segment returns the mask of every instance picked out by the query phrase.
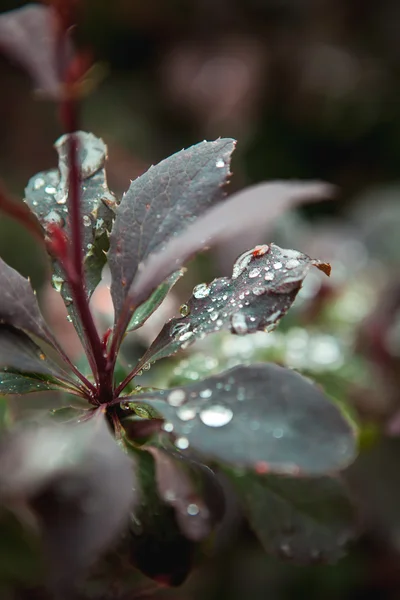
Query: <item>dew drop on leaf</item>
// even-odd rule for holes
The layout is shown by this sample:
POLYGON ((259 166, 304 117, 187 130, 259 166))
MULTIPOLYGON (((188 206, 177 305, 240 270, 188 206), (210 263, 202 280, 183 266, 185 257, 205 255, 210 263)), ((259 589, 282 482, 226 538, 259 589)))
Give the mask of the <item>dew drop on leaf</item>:
POLYGON ((187 449, 189 446, 189 440, 185 437, 180 437, 175 440, 175 445, 178 449, 183 450, 187 449))
POLYGON ((210 427, 221 427, 227 424, 232 420, 233 416, 232 410, 227 407, 220 405, 215 405, 201 411, 199 416, 202 422, 206 425, 210 427))
POLYGON ((225 165, 225 163, 223 159, 218 159, 215 166, 217 167, 215 168, 223 168, 225 165))
POLYGON ((259 268, 253 268, 255 269, 251 269, 249 273, 249 278, 254 278, 260 275, 261 269, 259 268))
POLYGON ((89 216, 85 215, 83 217, 83 223, 85 227, 89 227, 91 224, 91 220, 89 216))
POLYGON ((210 398, 212 395, 212 390, 208 388, 207 389, 201 390, 199 394, 200 397, 204 399, 206 398, 210 398))
POLYGON ((262 286, 261 286, 257 288, 254 288, 253 293, 254 295, 259 296, 260 296, 266 293, 266 288, 262 286))
POLYGON ((281 269, 283 265, 282 264, 281 262, 277 262, 273 264, 273 268, 276 270, 277 270, 281 269))
POLYGON ((202 283, 198 285, 193 289, 193 296, 197 299, 203 298, 207 297, 210 293, 210 289, 208 285, 204 283, 202 283))
POLYGON ((46 186, 45 190, 44 190, 47 194, 51 194, 51 195, 55 194, 57 190, 56 189, 54 186, 46 186))
POLYGON ((192 503, 188 505, 187 510, 187 514, 191 516, 196 516, 199 514, 200 510, 197 504, 192 503))
POLYGON ((183 406, 177 410, 177 416, 183 421, 188 421, 194 419, 196 415, 196 410, 197 409, 189 407, 183 406))
POLYGON ((219 313, 217 312, 212 312, 210 315, 211 322, 212 321, 216 321, 218 319, 219 315, 219 313))
POLYGON ((184 391, 180 389, 175 389, 177 390, 173 390, 168 394, 167 401, 170 406, 178 407, 182 405, 185 401, 186 399, 186 395, 184 391))
POLYGON ((248 331, 248 327, 246 321, 245 315, 241 314, 243 313, 237 312, 239 313, 234 313, 231 318, 231 324, 232 328, 236 334, 241 335, 245 335, 248 331))
POLYGON ((170 433, 174 430, 174 427, 172 423, 170 422, 165 422, 162 427, 162 428, 165 432, 170 433))
POLYGON ((287 261, 285 265, 287 269, 291 269, 296 267, 300 265, 300 264, 299 260, 295 259, 291 259, 287 261))
POLYGON ((190 313, 190 309, 188 305, 186 304, 182 304, 179 310, 181 317, 185 317, 189 315, 190 313))
POLYGON ((267 272, 264 276, 264 280, 267 281, 272 281, 274 278, 274 274, 269 272, 267 272))
POLYGON ((33 185, 34 190, 38 190, 44 186, 45 182, 45 180, 41 177, 37 177, 33 185))

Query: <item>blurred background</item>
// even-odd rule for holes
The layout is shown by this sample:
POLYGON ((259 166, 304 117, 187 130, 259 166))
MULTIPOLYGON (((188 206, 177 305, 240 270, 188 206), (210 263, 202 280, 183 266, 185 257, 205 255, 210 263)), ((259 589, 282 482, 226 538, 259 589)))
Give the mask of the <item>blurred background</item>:
MULTIPOLYGON (((167 313, 174 314, 195 283, 228 273, 239 252, 264 241, 274 241, 331 262, 334 270, 330 281, 311 275, 293 310, 274 334, 251 341, 220 337, 189 353, 184 370, 176 360, 174 381, 195 380, 199 373, 259 358, 276 360, 310 374, 334 397, 357 411, 363 422, 365 452, 348 474, 365 534, 350 547, 349 555, 335 566, 295 567, 265 556, 252 534, 233 518, 237 543, 190 579, 181 592, 158 592, 155 597, 254 599, 293 599, 302 594, 311 599, 400 599, 400 443, 396 438, 400 430, 400 277, 400 185, 398 176, 400 159, 400 2, 394 0, 253 0, 81 0, 81 17, 76 35, 78 45, 91 51, 102 79, 82 104, 82 128, 104 138, 109 150, 108 177, 110 188, 119 196, 150 165, 198 141, 224 136, 238 138, 238 148, 233 159, 231 191, 269 179, 323 179, 339 186, 337 200, 286 214, 270 231, 254 231, 207 256, 196 260, 159 320, 149 325, 143 345, 159 330, 167 313), (204 368, 203 356, 217 357, 204 368), (376 429, 386 432, 376 443, 376 429)), ((28 179, 38 171, 57 165, 53 143, 62 133, 54 104, 35 98, 29 77, 4 57, 0 57, 0 176, 10 190, 21 199, 28 179)), ((75 344, 57 299, 47 300, 47 262, 29 234, 0 214, 0 255, 23 274, 29 275, 42 294, 50 318, 73 350, 75 344)), ((0 13, 23 5, 24 1, 0 0, 0 13)), ((109 305, 99 292, 96 307, 106 320, 109 305)))

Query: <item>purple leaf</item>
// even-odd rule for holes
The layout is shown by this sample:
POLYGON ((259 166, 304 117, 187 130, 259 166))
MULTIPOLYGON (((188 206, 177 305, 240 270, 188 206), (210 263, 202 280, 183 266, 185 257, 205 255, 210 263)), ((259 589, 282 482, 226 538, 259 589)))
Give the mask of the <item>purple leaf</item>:
POLYGON ((298 564, 333 563, 343 556, 346 543, 355 538, 357 532, 355 511, 350 502, 347 491, 340 479, 328 477, 306 478, 295 478, 269 475, 259 476, 253 474, 235 475, 231 473, 229 477, 235 487, 244 510, 251 526, 267 552, 298 564))
MULTIPOLYGON (((79 143, 79 160, 81 181, 82 243, 86 280, 86 291, 89 299, 99 282, 106 259, 105 251, 109 248, 108 233, 111 229, 116 201, 114 196, 108 189, 104 167, 107 154, 107 147, 102 140, 89 133, 81 131, 74 133, 79 143)), ((38 173, 30 179, 25 190, 25 201, 36 216, 45 232, 50 225, 54 224, 64 229, 68 237, 70 236, 70 227, 68 211, 68 166, 67 145, 68 135, 58 139, 55 146, 59 156, 58 168, 38 173)), ((53 286, 61 293, 75 327, 83 341, 82 327, 74 305, 68 285, 65 281, 63 272, 58 263, 53 261, 54 273, 52 279, 53 286)))
POLYGON ((148 446, 146 448, 151 454, 155 462, 156 480, 159 494, 163 501, 174 508, 177 522, 182 532, 188 539, 198 542, 209 536, 218 520, 222 519, 224 508, 224 498, 222 489, 215 476, 209 468, 198 463, 188 461, 178 455, 173 455, 165 450, 148 446))
POLYGON ((144 364, 169 356, 208 334, 227 329, 238 335, 243 335, 260 331, 271 331, 286 313, 295 299, 305 277, 313 264, 329 274, 329 265, 311 259, 306 255, 294 250, 282 249, 275 244, 257 247, 241 255, 237 260, 233 268, 232 278, 218 278, 209 285, 201 284, 194 288, 193 295, 186 304, 181 306, 182 318, 173 318, 165 325, 140 362, 137 369, 141 368, 144 364))
POLYGON ((43 351, 23 332, 8 325, 0 325, 0 379, 2 379, 2 371, 21 374, 27 373, 44 375, 49 377, 49 384, 55 379, 60 379, 59 386, 63 380, 75 387, 74 379, 58 365, 45 355, 43 351))
MULTIPOLYGON (((177 153, 164 160, 133 181, 128 191, 122 198, 110 239, 110 249, 108 260, 112 276, 111 290, 117 322, 120 316, 129 290, 140 263, 159 250, 176 235, 181 232, 204 211, 223 199, 225 195, 223 187, 229 176, 230 157, 235 147, 235 141, 231 139, 219 139, 212 142, 205 141, 177 153)), ((172 269, 152 286, 152 291, 177 269, 172 269)), ((135 303, 135 308, 150 295, 140 297, 140 302, 135 303)), ((131 312, 125 317, 124 326, 127 326, 131 312)))
POLYGON ((0 447, 0 459, 2 466, 0 477, 0 501, 11 502, 17 498, 30 502, 39 519, 49 560, 52 583, 55 589, 64 593, 65 597, 73 597, 72 590, 83 573, 113 541, 128 521, 129 511, 134 508, 138 495, 132 461, 120 450, 109 432, 106 422, 101 415, 89 422, 75 426, 40 427, 11 434, 2 440, 0 447))
POLYGON ((52 345, 54 338, 44 320, 41 314, 34 291, 31 287, 30 282, 0 259, 0 323, 6 323, 15 327, 26 331, 52 345))
POLYGON ((173 433, 176 447, 181 451, 189 448, 214 460, 264 473, 315 475, 326 474, 343 468, 353 461, 356 455, 355 432, 337 406, 330 401, 319 388, 296 372, 269 363, 252 365, 248 367, 240 366, 192 385, 131 396, 127 402, 147 403, 165 419, 164 430, 173 433))
MULTIPOLYGON (((57 45, 55 19, 56 15, 53 9, 36 4, 29 4, 19 9, 1 14, 0 19, 0 50, 19 63, 28 72, 38 89, 53 98, 59 98, 61 91, 61 82, 59 76, 57 61, 57 45)), ((72 58, 72 47, 66 39, 66 47, 67 57, 72 58)))
POLYGON ((330 198, 333 194, 334 188, 326 184, 315 182, 297 182, 289 183, 275 182, 255 186, 233 195, 225 202, 211 209, 205 214, 187 227, 184 232, 174 237, 160 250, 154 252, 139 265, 138 272, 129 289, 127 304, 131 310, 145 300, 154 289, 169 275, 178 269, 190 258, 198 252, 207 248, 216 243, 224 242, 254 226, 270 222, 275 219, 291 206, 308 201, 330 198))

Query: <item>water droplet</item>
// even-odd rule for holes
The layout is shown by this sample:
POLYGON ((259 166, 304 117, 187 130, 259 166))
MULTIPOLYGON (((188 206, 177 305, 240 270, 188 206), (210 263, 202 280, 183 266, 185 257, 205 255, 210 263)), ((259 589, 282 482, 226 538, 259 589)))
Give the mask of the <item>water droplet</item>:
POLYGON ((40 360, 44 361, 46 358, 45 354, 44 353, 40 353, 39 356, 40 360))
POLYGON ((180 437, 176 439, 175 444, 175 445, 178 449, 183 450, 187 449, 189 446, 189 440, 185 437, 180 437))
POLYGON ((41 177, 37 177, 33 185, 34 190, 38 190, 45 185, 45 180, 41 177))
POLYGON ((54 275, 52 277, 52 283, 57 292, 61 292, 62 286, 64 283, 64 279, 58 276, 54 275))
POLYGON ((65 190, 61 189, 56 193, 55 198, 57 204, 65 204, 67 200, 67 194, 65 190))
POLYGON ((181 389, 177 389, 173 390, 168 394, 167 401, 171 406, 178 407, 182 405, 185 401, 186 400, 186 396, 185 392, 181 389))
POLYGON ((168 503, 176 502, 175 501, 176 499, 176 495, 174 491, 172 490, 166 490, 164 494, 164 500, 168 503))
POLYGON ((286 558, 292 558, 293 556, 293 552, 290 546, 286 543, 282 543, 279 549, 282 556, 286 558))
POLYGON ((201 421, 207 426, 212 427, 221 427, 227 424, 232 420, 233 416, 232 410, 227 407, 220 405, 215 405, 200 411, 200 417, 201 421))
POLYGON ((277 270, 281 269, 283 265, 282 264, 281 262, 277 262, 273 264, 273 268, 276 270, 277 270))
POLYGON ((44 221, 49 224, 54 224, 59 226, 63 226, 64 224, 64 220, 61 215, 59 215, 56 211, 52 210, 44 217, 44 221))
POLYGON ((89 216, 88 215, 84 215, 83 218, 83 223, 85 227, 89 227, 91 224, 91 220, 89 216))
POLYGON ((233 266, 232 279, 236 279, 246 268, 251 261, 253 257, 252 250, 251 250, 244 253, 238 257, 233 266))
POLYGON ((295 259, 291 259, 287 261, 285 265, 287 269, 291 269, 296 267, 299 266, 300 263, 299 260, 295 259))
POLYGON ((275 428, 273 431, 273 437, 277 439, 278 439, 282 438, 284 433, 282 428, 275 428))
POLYGON ((186 304, 182 304, 179 310, 181 317, 185 317, 189 315, 190 313, 190 309, 188 305, 186 304))
POLYGON ((217 312, 212 312, 210 315, 211 322, 212 321, 216 321, 218 319, 219 315, 219 313, 217 312))
POLYGON ((151 364, 149 363, 145 363, 142 368, 145 372, 146 371, 150 370, 151 366, 151 364))
POLYGON ((190 323, 181 323, 177 322, 173 327, 171 331, 171 335, 176 336, 182 335, 183 333, 188 331, 190 327, 190 323))
POLYGON ((225 165, 225 163, 223 159, 218 159, 215 166, 217 167, 215 168, 223 168, 225 165))
POLYGON ((249 278, 254 278, 260 275, 261 269, 259 268, 254 268, 250 270, 249 274, 249 278))
POLYGON ((183 421, 188 421, 194 419, 196 415, 196 409, 191 407, 183 406, 177 410, 177 416, 183 421))
POLYGON ((272 281, 274 278, 274 274, 272 273, 267 272, 264 276, 264 280, 268 281, 272 281))
POLYGON ((174 425, 170 422, 165 422, 162 427, 162 428, 165 432, 169 433, 173 432, 174 429, 174 425))
POLYGON ((206 398, 210 398, 212 395, 212 390, 208 388, 207 389, 201 390, 199 394, 200 397, 204 399, 206 398))
POLYGON ((66 318, 69 323, 72 323, 72 317, 69 315, 68 314, 66 318))
POLYGON ((186 331, 179 336, 179 341, 186 343, 181 346, 184 347, 188 347, 192 341, 193 343, 194 341, 195 336, 194 332, 190 331, 186 331))
POLYGON ((129 404, 125 402, 121 402, 120 405, 121 410, 128 411, 130 410, 129 404))
POLYGON ((266 288, 262 286, 253 289, 253 294, 257 296, 260 296, 266 293, 266 288))
POLYGON ((57 189, 53 186, 47 185, 49 186, 46 186, 44 191, 48 194, 52 195, 56 193, 57 189))
POLYGON ((193 289, 193 296, 198 299, 206 297, 210 294, 210 290, 209 286, 205 283, 202 283, 198 285, 193 289))
POLYGON ((196 516, 199 514, 200 510, 197 504, 192 503, 188 505, 187 510, 187 514, 191 516, 196 516))
POLYGON ((244 335, 248 333, 248 327, 246 321, 245 315, 239 312, 240 313, 234 313, 231 318, 231 324, 232 328, 236 334, 240 335, 244 335))

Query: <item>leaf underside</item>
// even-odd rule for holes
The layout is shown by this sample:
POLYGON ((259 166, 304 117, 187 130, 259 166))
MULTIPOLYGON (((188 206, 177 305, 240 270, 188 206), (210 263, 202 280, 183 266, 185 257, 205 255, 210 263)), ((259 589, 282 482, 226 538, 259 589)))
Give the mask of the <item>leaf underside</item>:
MULTIPOLYGON (((212 142, 203 142, 173 155, 154 166, 132 182, 128 191, 124 195, 118 208, 115 221, 110 238, 110 248, 108 259, 112 277, 111 291, 117 322, 120 317, 131 284, 142 262, 150 255, 159 250, 173 237, 182 231, 194 220, 206 210, 223 199, 225 195, 223 188, 229 175, 230 157, 234 149, 235 141, 231 139, 219 139, 212 142)), ((177 268, 173 269, 153 285, 154 290, 177 268)), ((130 318, 131 311, 124 322, 124 330, 130 318)), ((148 298, 146 295, 136 306, 148 298)))
POLYGON ((259 473, 268 473, 304 475, 318 475, 330 473, 343 468, 354 460, 356 453, 355 432, 338 408, 316 386, 294 371, 269 363, 252 365, 248 367, 240 366, 192 385, 132 396, 126 402, 147 403, 165 419, 164 430, 173 432, 176 448, 183 450, 188 448, 211 459, 230 465, 252 469, 259 473))
POLYGON ((238 336, 259 331, 272 331, 286 313, 294 301, 305 277, 312 265, 322 268, 328 267, 295 250, 286 250, 271 244, 258 247, 241 255, 234 265, 232 278, 217 278, 210 285, 201 284, 195 288, 192 296, 186 304, 181 307, 181 312, 187 315, 180 318, 174 318, 165 325, 140 362, 138 369, 145 364, 167 357, 188 346, 197 339, 221 330, 229 330, 238 336))

